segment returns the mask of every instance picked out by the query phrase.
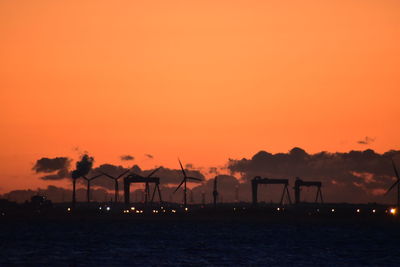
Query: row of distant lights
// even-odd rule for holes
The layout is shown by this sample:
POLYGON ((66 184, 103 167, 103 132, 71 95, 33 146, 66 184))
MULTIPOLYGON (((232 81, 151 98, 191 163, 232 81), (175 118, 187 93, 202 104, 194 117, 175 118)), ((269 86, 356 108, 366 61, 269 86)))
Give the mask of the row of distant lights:
MULTIPOLYGON (((388 212, 393 215, 395 215, 397 213, 397 209, 393 208, 392 208, 388 210, 386 210, 386 214, 388 212)), ((285 209, 283 208, 279 208, 279 207, 275 210, 279 211, 283 211, 285 209)), ((360 213, 361 211, 360 209, 356 209, 356 213, 360 213)), ((336 212, 336 211, 333 207, 331 210, 332 213, 336 212)), ((372 213, 376 213, 376 209, 374 209, 373 208, 372 213)), ((318 212, 321 210, 317 209, 317 213, 318 212)))
MULTIPOLYGON (((123 210, 123 213, 127 214, 128 213, 135 213, 140 214, 138 213, 143 213, 143 210, 135 209, 135 207, 131 207, 130 209, 123 210)), ((153 208, 152 213, 156 214, 161 213, 166 213, 167 211, 167 210, 163 208, 165 207, 161 207, 161 210, 154 209, 153 208)), ((171 213, 176 213, 177 211, 178 210, 172 209, 171 208, 171 213)), ((188 210, 187 206, 184 210, 187 212, 188 210)))
MULTIPOLYGON (((110 211, 111 209, 111 207, 107 206, 105 208, 106 211, 110 211)), ((102 208, 100 205, 99 210, 102 210, 102 208)))
MULTIPOLYGON (((388 212, 392 215, 395 215, 397 213, 397 209, 395 208, 389 208, 391 209, 387 210, 386 211, 387 214, 388 212)), ((356 209, 356 213, 360 213, 361 211, 360 209, 356 209)), ((335 209, 331 209, 331 211, 333 214, 336 210, 335 209)), ((374 209, 373 208, 372 213, 376 213, 376 209, 374 209)), ((317 211, 319 212, 319 208, 317 211)))
MULTIPOLYGON (((130 209, 123 210, 124 215, 125 214, 130 213, 135 213, 139 214, 145 212, 142 210, 136 209, 135 207, 131 207, 130 209)), ((165 207, 161 207, 161 211, 159 210, 153 209, 152 212, 156 214, 161 212, 165 213, 167 211, 163 208, 165 207)), ((111 207, 108 206, 104 208, 106 209, 104 210, 109 211, 111 210, 111 207)), ((67 209, 68 212, 71 212, 72 210, 69 206, 67 209)), ((172 213, 176 213, 177 211, 174 209, 171 210, 172 213)), ((184 210, 187 212, 188 210, 187 206, 184 210)), ((100 210, 104 209, 101 207, 99 207, 99 211, 100 210)))
MULTIPOLYGON (((143 213, 143 210, 139 210, 134 208, 136 207, 131 207, 129 211, 129 209, 125 210, 123 210, 123 213, 143 213)), ((393 215, 394 215, 397 213, 397 209, 395 208, 390 208, 392 209, 386 210, 386 214, 388 212, 393 215)), ((279 207, 275 210, 280 211, 284 211, 284 208, 279 208, 279 207)), ((153 209, 152 212, 154 213, 158 213, 161 211, 153 209)), ((111 209, 108 205, 106 208, 106 211, 110 211, 111 209)), ((166 211, 162 206, 161 209, 164 214, 166 211)), ((361 211, 360 209, 356 209, 356 213, 360 213, 361 211)), ((331 210, 332 213, 336 212, 336 211, 333 207, 331 210)), ((71 208, 67 208, 67 212, 71 212, 71 208)), ((176 213, 176 210, 174 209, 171 210, 172 213, 176 213)), ((376 213, 376 209, 374 209, 373 208, 372 213, 376 213)), ((184 210, 187 212, 188 210, 187 206, 184 210)), ((102 207, 99 207, 99 210, 102 210, 102 207)), ((318 212, 321 210, 317 209, 317 213, 318 212)), ((236 208, 234 208, 234 211, 236 211, 236 208)))

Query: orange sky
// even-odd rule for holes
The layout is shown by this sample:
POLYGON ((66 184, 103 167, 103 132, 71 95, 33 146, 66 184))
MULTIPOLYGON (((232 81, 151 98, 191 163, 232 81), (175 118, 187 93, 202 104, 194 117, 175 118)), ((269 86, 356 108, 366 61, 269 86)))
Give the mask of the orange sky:
POLYGON ((31 169, 35 161, 42 157, 68 156, 76 159, 79 155, 74 149, 86 150, 95 157, 97 165, 105 162, 117 164, 122 153, 136 156, 134 163, 146 168, 158 165, 177 168, 177 155, 185 162, 200 166, 222 165, 230 158, 249 157, 261 149, 271 152, 285 152, 297 145, 310 153, 326 150, 331 152, 370 148, 380 152, 399 148, 400 80, 400 2, 396 0, 290 1, 87 1, 24 1, 2 0, 0 6, 0 193, 17 188, 22 189, 61 183, 40 181, 31 169), (356 144, 366 136, 376 139, 368 146, 356 144), (145 152, 154 155, 154 160, 145 159, 145 152))

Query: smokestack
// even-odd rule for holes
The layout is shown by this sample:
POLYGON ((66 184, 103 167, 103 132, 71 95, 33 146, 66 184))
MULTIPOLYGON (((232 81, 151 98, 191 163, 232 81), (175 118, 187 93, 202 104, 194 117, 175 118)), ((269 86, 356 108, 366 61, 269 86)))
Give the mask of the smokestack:
POLYGON ((73 190, 72 201, 72 205, 73 209, 75 207, 76 199, 76 180, 81 177, 87 175, 90 171, 92 167, 94 159, 86 154, 84 154, 81 159, 81 160, 76 163, 76 169, 71 173, 73 182, 73 190))

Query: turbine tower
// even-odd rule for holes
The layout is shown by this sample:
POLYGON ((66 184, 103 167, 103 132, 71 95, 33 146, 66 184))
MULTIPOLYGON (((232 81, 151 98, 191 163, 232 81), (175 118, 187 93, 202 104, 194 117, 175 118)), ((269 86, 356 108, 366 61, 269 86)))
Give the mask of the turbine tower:
POLYGON ((119 185, 118 180, 121 178, 131 170, 127 170, 121 174, 120 175, 115 177, 104 172, 99 172, 111 179, 114 180, 115 184, 115 191, 114 202, 116 203, 118 202, 119 194, 119 185))
POLYGON ((387 195, 397 184, 397 209, 399 209, 400 207, 400 179, 399 174, 397 170, 396 166, 392 158, 392 165, 397 179, 393 185, 386 191, 385 195, 387 195))
POLYGON ((103 175, 104 174, 101 174, 94 176, 90 178, 85 177, 87 176, 82 176, 87 182, 87 201, 89 204, 90 200, 90 185, 91 181, 103 175))

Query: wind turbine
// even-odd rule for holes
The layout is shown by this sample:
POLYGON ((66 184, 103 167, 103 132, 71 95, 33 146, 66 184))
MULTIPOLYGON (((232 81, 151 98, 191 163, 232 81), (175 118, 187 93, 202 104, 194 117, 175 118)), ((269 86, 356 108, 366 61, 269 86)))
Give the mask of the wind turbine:
POLYGON ((90 185, 91 181, 103 175, 104 174, 101 174, 94 176, 90 178, 85 177, 87 176, 82 176, 87 182, 87 201, 89 204, 90 200, 90 185))
POLYGON ((387 195, 397 184, 397 209, 399 209, 400 207, 400 179, 399 174, 396 167, 394 162, 392 158, 392 165, 397 179, 393 185, 386 191, 385 195, 387 195))
POLYGON ((99 172, 111 179, 114 180, 115 184, 115 195, 114 200, 116 204, 118 202, 119 192, 119 185, 118 181, 119 179, 130 171, 130 169, 123 172, 123 173, 118 176, 115 177, 104 172, 101 171, 99 172))
POLYGON ((187 182, 188 180, 192 180, 201 181, 201 179, 187 176, 185 171, 180 160, 178 159, 183 175, 184 176, 182 181, 181 182, 175 190, 174 193, 183 185, 184 201, 184 208, 188 207, 187 206, 187 182))

